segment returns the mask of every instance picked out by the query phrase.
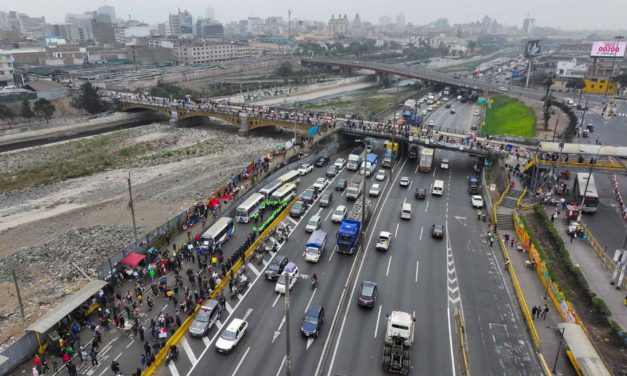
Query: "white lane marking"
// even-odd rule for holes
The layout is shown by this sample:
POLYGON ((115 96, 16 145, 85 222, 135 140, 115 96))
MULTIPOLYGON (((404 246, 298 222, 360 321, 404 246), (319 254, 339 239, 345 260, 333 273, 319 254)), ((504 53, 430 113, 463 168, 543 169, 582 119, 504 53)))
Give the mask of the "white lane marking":
POLYGON ((276 376, 282 375, 281 374, 281 372, 284 365, 286 361, 286 356, 284 356, 279 368, 276 374, 276 376))
POLYGON ((240 292, 239 294, 238 292, 237 297, 240 301, 243 300, 244 297, 243 296, 240 292))
POLYGON ((418 171, 419 165, 417 165, 415 170, 415 174, 418 174, 418 171))
POLYGON ((426 207, 425 208, 425 212, 427 212, 428 211, 429 203, 431 201, 427 200, 426 207))
POLYGON ((133 340, 125 347, 128 348, 134 343, 134 340, 133 340))
POLYGON ((447 316, 448 326, 449 338, 449 342, 451 361, 452 372, 453 376, 457 375, 456 374, 456 370, 454 358, 453 345, 453 341, 451 328, 450 311, 450 307, 448 303, 447 305, 447 316))
POLYGON ((232 376, 236 375, 240 367, 248 354, 251 348, 249 347, 248 347, 240 360, 237 365, 234 371, 233 370, 232 376))
POLYGON ((424 226, 422 226, 421 228, 420 235, 420 239, 418 240, 422 240, 423 230, 424 230, 424 226))
POLYGON ((317 292, 317 288, 318 287, 314 288, 313 292, 309 300, 305 309, 304 313, 308 313, 307 312, 312 301, 314 297, 316 292, 317 292))
POLYGON ((249 308, 244 315, 242 319, 245 321, 250 314, 252 313, 253 309, 254 308, 249 308))
POLYGON ((382 305, 379 305, 378 315, 377 316, 375 328, 374 335, 374 339, 375 337, 376 339, 378 330, 380 318, 382 310, 382 305))
POLYGON ((298 222, 289 216, 286 216, 286 218, 292 222, 295 226, 297 226, 299 222, 298 222))
POLYGON ((392 256, 390 256, 387 267, 386 274, 386 278, 389 274, 389 272, 392 259, 392 256))
POLYGON ((209 339, 205 336, 202 337, 203 342, 207 348, 208 347, 209 347, 211 343, 209 339))
POLYGON ((419 265, 419 261, 417 261, 416 264, 415 282, 417 283, 418 281, 418 277, 419 265))
POLYGON ((311 343, 312 345, 315 339, 314 337, 309 337, 307 340, 306 346, 306 350, 308 350, 311 345, 311 343))
POLYGON ((247 263, 247 265, 255 275, 256 276, 260 274, 259 270, 253 265, 251 263, 247 263))
POLYGON ((168 367, 170 371, 172 376, 180 376, 177 369, 176 368, 175 363, 176 362, 172 361, 168 364, 168 367))
MULTIPOLYGON (((329 366, 329 370, 326 376, 331 376, 334 363, 338 350, 349 309, 346 309, 344 313, 340 330, 333 352, 329 366)), ((369 239, 364 251, 365 253, 361 260, 357 273, 357 277, 355 278, 351 292, 351 296, 355 291, 361 270, 364 264, 374 232, 371 230, 369 239)), ((405 165, 407 160, 405 160, 398 170, 397 175, 392 184, 400 177, 400 173, 405 165)), ((321 357, 316 368, 315 374, 318 374, 322 365, 323 357, 321 357)), ((324 354, 331 338, 331 336, 327 336, 327 339, 323 348, 322 354, 324 354)), ((386 195, 382 202, 382 206, 384 206, 392 190, 391 188, 386 194, 386 195)), ((380 211, 373 225, 372 229, 376 228, 379 220, 381 216, 380 211)), ((340 312, 336 309, 331 326, 332 327, 340 312)), ((343 290, 339 301, 342 301, 346 292, 346 285, 343 290)), ((349 272, 350 275, 355 264, 355 261, 349 272)))
POLYGON ((333 210, 330 210, 326 217, 325 218, 324 222, 325 221, 326 223, 333 212, 333 210))
POLYGON ((433 171, 433 175, 435 178, 437 167, 438 166, 435 166, 433 171))
POLYGON ((197 362, 198 361, 195 355, 194 354, 192 349, 188 342, 186 337, 183 337, 180 343, 181 343, 182 346, 184 351, 185 352, 192 363, 193 364, 197 362))
POLYGON ((324 208, 320 207, 316 214, 317 215, 319 216, 320 214, 324 208))
POLYGON ((228 313, 231 314, 233 312, 233 308, 231 306, 228 302, 225 302, 225 307, 228 313))
POLYGON ((331 256, 329 258, 329 262, 331 261, 334 255, 337 251, 338 248, 337 245, 336 245, 331 253, 331 256))
POLYGON ((276 307, 275 306, 280 298, 281 296, 281 294, 277 294, 277 295, 272 305, 272 307, 276 307))
POLYGON ((398 223, 397 224, 394 236, 397 237, 398 230, 399 228, 400 222, 398 223))
POLYGON ((117 355, 117 356, 113 359, 117 361, 117 359, 123 354, 121 353, 117 355))
POLYGON ((221 329, 223 325, 223 324, 220 320, 216 320, 215 324, 219 330, 220 329, 221 329))
POLYGON ((413 184, 413 179, 411 182, 410 180, 410 184, 408 188, 411 192, 411 188, 413 184))
POLYGON ((283 316, 281 321, 277 329, 278 330, 275 330, 273 334, 272 343, 274 343, 276 339, 277 339, 281 332, 281 330, 283 326, 285 323, 285 316, 283 316))

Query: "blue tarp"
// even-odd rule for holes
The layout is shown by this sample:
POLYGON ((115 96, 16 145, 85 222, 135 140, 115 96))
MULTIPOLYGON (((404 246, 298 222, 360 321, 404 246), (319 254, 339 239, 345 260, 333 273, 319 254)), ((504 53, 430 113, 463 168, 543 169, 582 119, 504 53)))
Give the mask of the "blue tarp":
POLYGON ((312 137, 318 133, 319 126, 316 123, 314 126, 309 129, 307 133, 307 137, 312 137))

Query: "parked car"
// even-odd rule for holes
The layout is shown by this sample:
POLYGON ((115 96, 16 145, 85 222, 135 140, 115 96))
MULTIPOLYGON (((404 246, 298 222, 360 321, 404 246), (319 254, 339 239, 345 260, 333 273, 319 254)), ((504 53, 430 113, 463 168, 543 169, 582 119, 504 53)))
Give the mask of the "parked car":
POLYGON ((483 208, 484 203, 483 202, 482 196, 478 195, 472 195, 471 198, 471 204, 473 208, 483 208))

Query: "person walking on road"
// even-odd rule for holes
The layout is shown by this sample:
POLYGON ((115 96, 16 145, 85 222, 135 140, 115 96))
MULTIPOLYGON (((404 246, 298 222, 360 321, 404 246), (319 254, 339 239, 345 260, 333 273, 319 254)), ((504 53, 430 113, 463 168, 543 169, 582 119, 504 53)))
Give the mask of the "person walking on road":
POLYGON ((97 353, 96 348, 94 347, 92 347, 92 349, 90 353, 91 360, 92 366, 98 366, 97 353))
POLYGON ((542 312, 542 317, 545 321, 546 319, 546 317, 549 311, 549 308, 547 304, 544 305, 544 310, 542 312))
POLYGON ((71 361, 66 364, 66 369, 67 367, 69 376, 76 376, 78 375, 77 370, 75 365, 74 365, 71 361))
POLYGON ((146 368, 146 364, 147 358, 145 354, 142 354, 140 358, 141 368, 144 369, 146 368))
POLYGON ((537 312, 538 308, 534 305, 531 312, 532 314, 532 318, 535 319, 536 317, 537 312))

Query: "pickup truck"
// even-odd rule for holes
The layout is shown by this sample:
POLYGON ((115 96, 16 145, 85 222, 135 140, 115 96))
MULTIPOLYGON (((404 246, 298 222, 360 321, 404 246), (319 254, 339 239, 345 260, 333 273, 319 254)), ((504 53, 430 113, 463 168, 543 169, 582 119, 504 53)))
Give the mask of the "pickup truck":
POLYGON ((391 240, 391 232, 381 231, 378 238, 376 245, 376 250, 386 251, 390 248, 389 247, 391 240))

